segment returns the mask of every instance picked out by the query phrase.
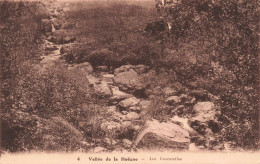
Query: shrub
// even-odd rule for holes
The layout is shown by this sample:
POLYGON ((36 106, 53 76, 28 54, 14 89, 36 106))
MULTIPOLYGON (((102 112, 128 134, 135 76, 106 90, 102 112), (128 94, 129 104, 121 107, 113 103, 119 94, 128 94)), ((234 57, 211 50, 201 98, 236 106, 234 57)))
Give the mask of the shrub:
POLYGON ((77 132, 79 121, 91 119, 93 113, 90 107, 86 106, 83 107, 82 104, 90 104, 91 100, 91 91, 88 87, 88 82, 84 75, 84 72, 66 70, 64 65, 55 64, 55 66, 51 66, 45 70, 42 70, 40 66, 23 67, 18 77, 17 75, 18 84, 13 88, 17 94, 14 102, 11 108, 6 107, 3 111, 2 116, 2 125, 5 129, 2 135, 2 142, 5 142, 3 148, 10 151, 39 150, 65 150, 70 151, 80 148, 80 143, 83 139, 81 132, 77 132), (44 136, 51 137, 45 141, 44 136), (64 121, 57 121, 54 117, 64 121), (78 136, 82 137, 75 138, 75 135, 78 136), (10 138, 7 136, 13 136, 10 138))

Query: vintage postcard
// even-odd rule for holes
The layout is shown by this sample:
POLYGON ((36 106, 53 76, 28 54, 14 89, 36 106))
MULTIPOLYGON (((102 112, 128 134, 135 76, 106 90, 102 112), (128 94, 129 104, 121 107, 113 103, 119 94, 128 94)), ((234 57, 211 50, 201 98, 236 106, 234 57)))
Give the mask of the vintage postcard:
POLYGON ((0 164, 43 163, 85 163, 112 163, 183 164, 193 163, 260 164, 259 137, 259 2, 255 0, 97 0, 0 0, 0 55, 1 113, 0 164))

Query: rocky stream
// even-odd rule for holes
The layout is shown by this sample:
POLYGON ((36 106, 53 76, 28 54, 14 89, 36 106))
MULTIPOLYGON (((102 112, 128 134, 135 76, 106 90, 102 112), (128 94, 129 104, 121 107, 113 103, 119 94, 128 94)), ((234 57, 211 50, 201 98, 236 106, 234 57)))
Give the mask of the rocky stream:
POLYGON ((57 62, 62 62, 68 67, 63 69, 80 69, 84 71, 89 82, 89 86, 92 87, 97 96, 97 99, 104 100, 107 117, 96 117, 101 127, 107 134, 103 141, 103 145, 93 145, 93 143, 87 143, 83 138, 82 143, 92 147, 91 152, 106 152, 111 145, 117 147, 114 151, 130 151, 153 150, 165 150, 169 151, 184 150, 194 151, 203 150, 222 150, 229 151, 229 147, 228 143, 220 142, 216 137, 221 131, 217 116, 220 112, 217 106, 213 101, 219 98, 199 90, 191 90, 179 82, 174 83, 172 86, 149 88, 146 78, 152 79, 156 75, 155 71, 144 65, 124 65, 111 71, 105 66, 99 66, 94 70, 90 63, 86 62, 78 64, 68 64, 61 58, 66 48, 78 43, 74 36, 67 36, 63 31, 63 25, 61 20, 65 15, 66 11, 69 10, 68 3, 57 3, 46 4, 51 15, 49 19, 41 20, 46 23, 46 37, 44 45, 45 53, 40 63, 42 70, 57 62), (154 107, 154 98, 158 95, 148 92, 153 89, 157 89, 162 93, 163 101, 163 108, 169 109, 167 114, 170 119, 164 121, 156 119, 157 117, 148 116, 149 111, 154 107), (127 130, 126 136, 114 137, 124 130, 127 130), (200 97, 208 97, 205 99, 200 97))

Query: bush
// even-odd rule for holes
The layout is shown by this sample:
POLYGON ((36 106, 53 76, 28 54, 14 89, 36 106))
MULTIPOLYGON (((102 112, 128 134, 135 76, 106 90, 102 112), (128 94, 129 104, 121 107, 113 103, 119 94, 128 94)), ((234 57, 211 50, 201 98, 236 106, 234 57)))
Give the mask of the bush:
POLYGON ((4 108, 2 115, 2 127, 6 127, 2 136, 2 142, 4 142, 3 148, 10 151, 39 150, 65 150, 69 151, 77 149, 80 147, 80 143, 83 139, 83 135, 76 129, 78 126, 80 121, 91 119, 93 113, 88 105, 82 106, 82 104, 88 104, 92 101, 91 96, 91 91, 88 86, 88 82, 83 72, 66 70, 64 65, 55 64, 55 66, 51 66, 43 71, 40 66, 22 67, 20 76, 17 76, 18 84, 14 89, 17 95, 15 100, 11 108, 4 108), (49 140, 44 140, 44 136, 50 137, 49 140), (57 121, 55 117, 60 119, 62 121, 57 121))

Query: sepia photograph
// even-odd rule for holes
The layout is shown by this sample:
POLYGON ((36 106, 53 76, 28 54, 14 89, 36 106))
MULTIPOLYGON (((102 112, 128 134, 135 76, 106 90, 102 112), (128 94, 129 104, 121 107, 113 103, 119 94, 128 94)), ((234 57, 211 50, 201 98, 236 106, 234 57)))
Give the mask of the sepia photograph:
POLYGON ((259 23, 259 0, 41 0, 0 0, 0 147, 0 164, 12 164, 49 163, 62 164, 79 163, 86 164, 109 163, 186 164, 193 163, 260 164, 259 115, 259 23))

